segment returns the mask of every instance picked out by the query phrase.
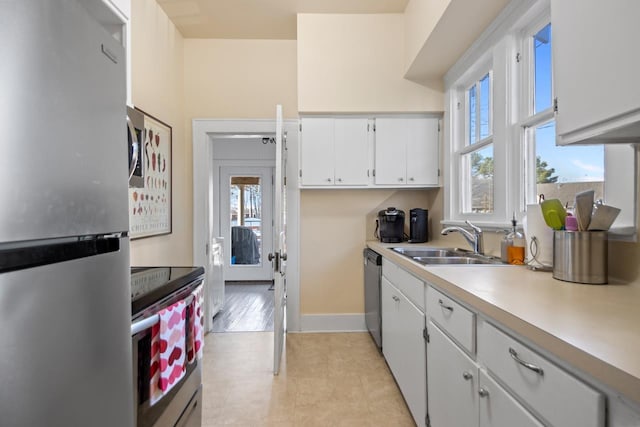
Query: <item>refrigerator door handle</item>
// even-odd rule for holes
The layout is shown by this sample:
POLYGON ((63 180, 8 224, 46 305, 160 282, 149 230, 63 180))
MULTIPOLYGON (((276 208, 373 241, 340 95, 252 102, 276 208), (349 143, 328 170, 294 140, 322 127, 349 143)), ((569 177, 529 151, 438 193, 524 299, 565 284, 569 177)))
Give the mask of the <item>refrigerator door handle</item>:
POLYGON ((131 160, 129 170, 129 179, 131 179, 136 168, 139 160, 139 152, 140 142, 138 141, 137 134, 133 125, 129 117, 127 115, 127 124, 131 137, 132 143, 132 147, 131 160))
MULTIPOLYGON (((159 314, 155 314, 137 321, 131 324, 131 337, 157 324, 160 320, 159 314)), ((193 299, 193 295, 190 295, 184 300, 186 305, 189 305, 193 299)))

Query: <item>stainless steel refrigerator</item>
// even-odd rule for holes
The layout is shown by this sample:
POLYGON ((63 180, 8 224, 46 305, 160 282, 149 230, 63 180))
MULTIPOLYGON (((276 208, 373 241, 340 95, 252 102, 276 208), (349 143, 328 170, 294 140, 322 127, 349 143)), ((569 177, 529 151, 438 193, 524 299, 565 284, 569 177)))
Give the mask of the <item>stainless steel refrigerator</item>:
POLYGON ((129 426, 133 424, 130 291, 127 184, 128 165, 125 99, 125 52, 121 42, 122 24, 100 0, 1 0, 0 5, 0 227, 0 426, 129 426))

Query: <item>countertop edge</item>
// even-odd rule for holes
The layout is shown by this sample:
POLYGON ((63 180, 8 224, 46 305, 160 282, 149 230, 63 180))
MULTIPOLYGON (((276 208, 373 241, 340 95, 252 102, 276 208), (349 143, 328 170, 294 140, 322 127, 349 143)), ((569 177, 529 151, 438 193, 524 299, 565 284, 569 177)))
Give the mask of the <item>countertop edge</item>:
MULTIPOLYGON (((425 268, 388 248, 396 246, 401 246, 405 244, 386 244, 375 241, 367 241, 366 245, 418 277, 436 286, 476 310, 480 315, 497 322, 502 326, 521 336, 561 360, 592 377, 606 386, 640 405, 640 379, 618 367, 593 355, 588 352, 573 345, 541 328, 522 319, 516 315, 496 306, 489 302, 438 276, 434 271, 425 268)), ((524 268, 519 266, 483 266, 483 268, 524 268)))

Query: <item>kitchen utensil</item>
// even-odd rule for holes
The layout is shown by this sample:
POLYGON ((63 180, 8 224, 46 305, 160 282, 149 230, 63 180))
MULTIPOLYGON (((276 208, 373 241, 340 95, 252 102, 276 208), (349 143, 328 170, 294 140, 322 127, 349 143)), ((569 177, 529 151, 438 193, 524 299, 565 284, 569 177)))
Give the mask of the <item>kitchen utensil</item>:
POLYGON ((608 231, 611 226, 619 214, 621 209, 614 207, 598 203, 594 205, 590 223, 588 227, 588 231, 595 230, 599 230, 608 231))
POLYGON ((587 190, 576 194, 575 198, 574 213, 578 222, 578 231, 584 231, 588 230, 589 224, 591 220, 592 209, 594 202, 594 197, 595 193, 594 190, 587 190))
POLYGON ((542 210, 543 216, 547 225, 555 230, 560 230, 563 228, 566 215, 566 211, 559 199, 550 199, 542 202, 540 206, 542 210))

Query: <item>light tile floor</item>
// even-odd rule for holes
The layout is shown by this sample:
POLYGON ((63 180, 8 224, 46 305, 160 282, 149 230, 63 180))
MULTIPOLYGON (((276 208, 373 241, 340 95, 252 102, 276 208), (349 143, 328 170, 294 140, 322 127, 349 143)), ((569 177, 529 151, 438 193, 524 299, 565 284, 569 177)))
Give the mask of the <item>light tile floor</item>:
POLYGON ((378 352, 367 333, 288 334, 280 375, 273 377, 273 334, 268 332, 247 332, 243 333, 213 333, 206 336, 203 363, 203 427, 224 426, 302 426, 307 427, 358 426, 416 426, 383 358, 378 352))

